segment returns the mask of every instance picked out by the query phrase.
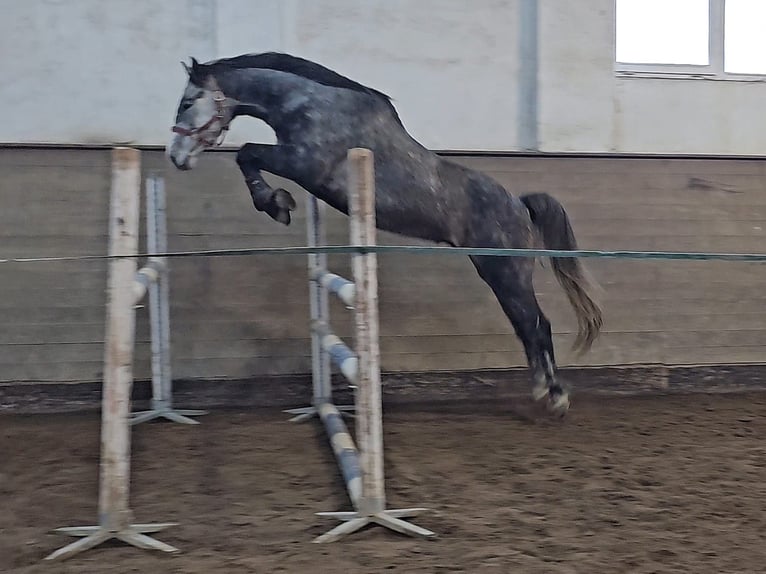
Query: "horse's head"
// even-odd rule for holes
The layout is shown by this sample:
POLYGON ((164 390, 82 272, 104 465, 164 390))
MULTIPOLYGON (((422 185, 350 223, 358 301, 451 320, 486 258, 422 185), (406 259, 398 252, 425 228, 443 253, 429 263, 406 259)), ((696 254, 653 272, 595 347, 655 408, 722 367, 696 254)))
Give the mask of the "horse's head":
POLYGON ((178 107, 172 138, 167 148, 167 155, 178 169, 187 170, 193 168, 200 152, 209 147, 221 144, 232 118, 231 107, 214 76, 207 71, 206 67, 192 58, 192 66, 183 65, 189 78, 184 92, 178 107))

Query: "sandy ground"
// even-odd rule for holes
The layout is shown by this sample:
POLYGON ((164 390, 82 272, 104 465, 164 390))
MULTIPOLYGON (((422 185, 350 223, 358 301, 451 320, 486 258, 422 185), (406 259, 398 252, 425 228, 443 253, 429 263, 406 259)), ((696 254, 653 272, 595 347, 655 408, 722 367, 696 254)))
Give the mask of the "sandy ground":
POLYGON ((71 539, 48 532, 56 526, 92 524, 96 516, 99 420, 96 414, 0 416, 0 572, 21 573, 303 573, 443 572, 604 573, 751 573, 766 572, 766 394, 578 399, 566 421, 551 421, 527 405, 494 404, 434 405, 392 409, 386 413, 385 430, 389 507, 426 506, 432 511, 416 521, 440 534, 435 541, 413 540, 373 527, 331 546, 309 543, 332 525, 312 513, 350 507, 319 422, 290 425, 278 411, 229 411, 210 414, 197 428, 148 423, 135 429, 131 503, 138 522, 179 522, 158 537, 182 550, 179 555, 164 555, 113 544, 105 545, 62 563, 41 563, 42 558, 71 539))

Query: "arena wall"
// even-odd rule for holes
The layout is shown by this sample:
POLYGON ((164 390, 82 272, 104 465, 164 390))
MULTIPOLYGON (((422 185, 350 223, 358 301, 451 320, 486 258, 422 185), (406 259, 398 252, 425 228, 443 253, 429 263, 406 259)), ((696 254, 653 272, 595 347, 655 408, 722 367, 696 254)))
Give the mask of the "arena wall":
MULTIPOLYGON (((582 248, 740 252, 762 252, 766 214, 766 160, 649 159, 581 157, 457 157, 453 159, 494 175, 514 193, 551 191, 569 211, 582 248)), ((604 333, 590 354, 578 359, 567 352, 577 325, 561 290, 542 265, 536 283, 543 307, 553 323, 561 366, 744 364, 762 362, 766 352, 764 267, 760 264, 678 261, 588 260, 586 264, 601 286, 606 321, 604 333)), ((172 259, 171 263, 173 371, 178 378, 240 378, 309 372, 308 308, 306 262, 302 255, 172 259)), ((431 371, 505 368, 524 365, 523 351, 488 288, 477 277, 468 259, 456 257, 391 254, 380 256, 380 291, 383 367, 387 371, 431 371)), ((0 382, 25 381, 76 382, 101 380, 106 270, 104 261, 3 263, 0 285, 0 382)), ((0 257, 105 254, 110 173, 108 150, 14 149, 0 153, 0 195, 9 207, 0 211, 0 257)), ((231 153, 208 153, 194 172, 178 173, 159 152, 144 152, 144 169, 162 172, 167 179, 170 246, 172 251, 242 247, 305 245, 304 192, 296 190, 299 207, 293 224, 287 228, 254 211, 231 153)), ((148 328, 142 320, 138 330, 137 377, 148 376, 148 328)), ((329 213, 330 242, 347 243, 346 219, 329 213)), ((351 333, 346 314, 338 311, 334 323, 341 336, 351 333)), ((331 266, 341 272, 348 270, 348 257, 337 256, 331 266)), ((379 243, 410 243, 390 234, 380 234, 379 243)))

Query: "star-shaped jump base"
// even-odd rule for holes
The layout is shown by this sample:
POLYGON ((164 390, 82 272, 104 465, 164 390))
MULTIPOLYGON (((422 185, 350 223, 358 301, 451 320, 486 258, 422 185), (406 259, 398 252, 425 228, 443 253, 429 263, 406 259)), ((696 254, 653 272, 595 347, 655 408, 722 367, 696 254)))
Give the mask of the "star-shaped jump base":
POLYGON ((165 408, 157 408, 151 410, 136 412, 131 414, 130 424, 135 425, 157 419, 163 418, 169 421, 181 424, 194 425, 200 424, 198 421, 188 417, 206 415, 208 411, 198 410, 192 410, 165 408))
POLYGON ((403 534, 425 538, 432 538, 436 536, 434 532, 400 519, 416 516, 428 510, 424 508, 408 508, 410 509, 386 510, 371 515, 361 514, 355 511, 345 512, 322 512, 316 514, 319 516, 341 520, 342 523, 326 533, 316 538, 313 542, 318 543, 334 542, 347 535, 354 533, 369 524, 376 524, 403 534))
POLYGON ((170 553, 180 552, 176 548, 146 535, 161 531, 169 527, 177 525, 177 523, 159 523, 157 524, 135 524, 119 531, 111 531, 101 526, 91 526, 58 528, 54 532, 83 538, 64 547, 47 556, 45 560, 53 561, 66 559, 112 539, 116 539, 139 548, 149 550, 158 550, 170 553))

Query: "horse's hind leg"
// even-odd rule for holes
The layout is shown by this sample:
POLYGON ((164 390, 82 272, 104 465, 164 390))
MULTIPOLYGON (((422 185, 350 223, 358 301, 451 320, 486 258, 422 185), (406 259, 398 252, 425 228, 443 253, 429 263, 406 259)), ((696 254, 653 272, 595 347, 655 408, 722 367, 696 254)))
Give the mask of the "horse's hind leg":
POLYGON ((535 259, 526 258, 486 257, 471 257, 481 277, 491 288, 519 338, 524 346, 528 364, 533 378, 533 396, 537 401, 548 397, 548 406, 552 411, 562 414, 569 408, 568 392, 557 382, 555 359, 550 323, 541 310, 534 292, 532 279, 535 259))

